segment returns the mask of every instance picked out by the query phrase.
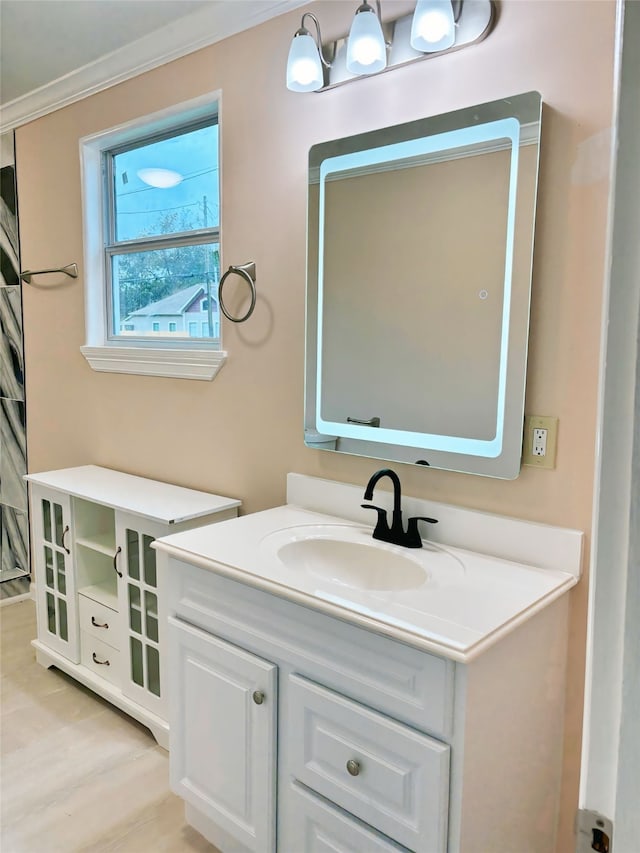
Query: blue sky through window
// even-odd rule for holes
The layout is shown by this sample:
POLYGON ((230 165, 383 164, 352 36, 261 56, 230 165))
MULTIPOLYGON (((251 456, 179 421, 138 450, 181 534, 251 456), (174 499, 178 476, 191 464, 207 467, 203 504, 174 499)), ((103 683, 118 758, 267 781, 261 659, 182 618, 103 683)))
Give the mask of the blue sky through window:
POLYGON ((177 233, 207 227, 219 227, 218 125, 214 124, 169 139, 165 139, 118 154, 114 158, 114 181, 116 240, 121 241, 156 235, 177 233), (174 186, 166 188, 150 186, 137 174, 144 169, 162 169, 178 173, 183 179, 174 186))

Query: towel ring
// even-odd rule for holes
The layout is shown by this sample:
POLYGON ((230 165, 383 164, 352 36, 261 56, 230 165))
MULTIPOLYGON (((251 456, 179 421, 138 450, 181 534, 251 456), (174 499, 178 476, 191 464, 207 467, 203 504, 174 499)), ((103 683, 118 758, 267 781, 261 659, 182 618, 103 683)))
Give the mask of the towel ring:
POLYGON ((232 266, 223 274, 219 284, 218 295, 219 305, 222 312, 227 319, 235 323, 240 323, 245 321, 252 315, 256 301, 256 267, 255 262, 249 262, 242 265, 232 266), (251 302, 247 312, 243 316, 238 318, 230 315, 225 306, 223 300, 223 286, 228 277, 234 273, 242 277, 249 285, 251 292, 251 302))

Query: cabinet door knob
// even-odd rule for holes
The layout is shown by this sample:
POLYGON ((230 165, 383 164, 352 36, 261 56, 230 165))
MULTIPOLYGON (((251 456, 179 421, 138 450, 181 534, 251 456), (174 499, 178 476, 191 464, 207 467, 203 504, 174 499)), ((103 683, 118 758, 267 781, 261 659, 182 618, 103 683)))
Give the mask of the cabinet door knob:
POLYGON ((108 623, 99 623, 96 621, 94 616, 92 616, 91 619, 91 624, 96 627, 101 628, 108 629, 109 627, 108 623))
POLYGON ((255 704, 259 705, 263 704, 265 698, 265 694, 261 691, 257 690, 253 692, 252 697, 255 704))
POLYGON ((95 663, 99 665, 104 665, 109 666, 111 661, 107 660, 99 660, 97 657, 95 652, 92 653, 92 658, 94 662, 95 663))
POLYGON ((357 760, 349 759, 346 764, 346 768, 350 775, 354 776, 358 776, 360 772, 360 764, 357 760))

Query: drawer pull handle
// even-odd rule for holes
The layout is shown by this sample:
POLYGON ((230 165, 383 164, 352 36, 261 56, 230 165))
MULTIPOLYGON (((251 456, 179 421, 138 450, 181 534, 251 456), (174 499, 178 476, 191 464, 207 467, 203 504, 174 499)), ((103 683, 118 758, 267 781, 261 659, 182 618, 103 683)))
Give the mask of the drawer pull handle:
POLYGON ((357 760, 349 759, 346 764, 346 768, 350 775, 355 777, 359 775, 360 771, 360 764, 357 760))
POLYGON ((107 660, 102 661, 98 659, 95 652, 93 652, 92 655, 93 662, 99 665, 103 665, 110 666, 110 662, 111 661, 107 660))
POLYGON ((96 621, 94 616, 92 616, 91 619, 91 624, 96 627, 101 628, 108 629, 109 627, 108 623, 99 623, 96 621))
POLYGON ((265 694, 261 691, 254 691, 252 695, 253 700, 255 704, 259 705, 263 704, 265 698, 265 694))
POLYGON ((122 549, 119 545, 113 557, 113 568, 117 575, 121 578, 123 577, 122 572, 119 571, 117 567, 117 559, 119 554, 121 553, 122 549))

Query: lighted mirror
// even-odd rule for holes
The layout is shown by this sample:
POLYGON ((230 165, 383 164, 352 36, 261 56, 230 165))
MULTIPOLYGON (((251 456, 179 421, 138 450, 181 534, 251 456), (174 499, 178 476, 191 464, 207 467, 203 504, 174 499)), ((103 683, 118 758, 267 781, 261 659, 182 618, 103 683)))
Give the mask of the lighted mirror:
POLYGON ((504 478, 515 478, 520 470, 541 110, 541 96, 534 92, 314 146, 310 151, 309 178, 305 442, 311 447, 504 478))

